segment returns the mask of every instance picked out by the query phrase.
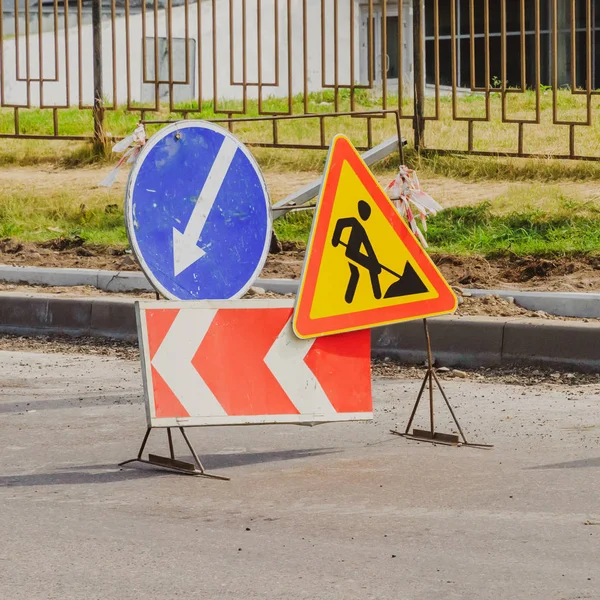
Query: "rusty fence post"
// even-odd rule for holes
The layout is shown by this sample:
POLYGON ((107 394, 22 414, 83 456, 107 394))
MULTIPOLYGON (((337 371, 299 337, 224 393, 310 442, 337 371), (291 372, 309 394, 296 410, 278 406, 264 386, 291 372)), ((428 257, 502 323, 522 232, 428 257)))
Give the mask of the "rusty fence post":
POLYGON ((92 5, 93 50, 93 70, 94 92, 93 117, 94 123, 94 145, 97 151, 103 154, 105 153, 104 112, 103 99, 102 62, 102 0, 93 0, 92 5))
POLYGON ((423 17, 424 11, 423 0, 413 0, 413 52, 414 74, 414 118, 413 122, 414 136, 414 145, 416 150, 419 151, 424 147, 424 131, 425 123, 424 119, 425 97, 425 70, 424 21, 423 17))

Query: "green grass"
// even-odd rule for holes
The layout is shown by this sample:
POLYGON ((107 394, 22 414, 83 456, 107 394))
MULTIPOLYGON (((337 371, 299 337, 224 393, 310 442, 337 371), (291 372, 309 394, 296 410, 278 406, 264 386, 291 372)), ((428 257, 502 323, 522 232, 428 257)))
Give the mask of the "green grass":
MULTIPOLYGON (((597 205, 566 199, 546 210, 532 208, 526 205, 518 212, 511 209, 511 193, 493 203, 485 202, 475 206, 446 209, 435 217, 428 220, 429 228, 427 236, 431 251, 458 255, 471 254, 494 256, 509 253, 534 256, 575 255, 600 252, 600 209, 597 205)), ((58 191, 43 197, 22 192, 0 198, 0 237, 24 241, 41 242, 56 238, 82 237, 87 244, 116 247, 127 247, 120 194, 104 190, 93 190, 88 193, 83 202, 77 202, 68 194, 58 191)), ((298 211, 275 221, 275 229, 281 240, 307 242, 313 215, 312 211, 298 211)))
POLYGON ((24 241, 42 242, 52 239, 82 237, 87 244, 123 247, 128 245, 123 216, 122 201, 119 195, 101 189, 88 194, 83 202, 76 200, 70 193, 58 191, 41 196, 35 193, 16 192, 12 194, 3 194, 0 200, 0 237, 24 241))
POLYGON ((600 218, 600 189, 593 185, 582 186, 590 193, 583 196, 577 192, 577 186, 567 185, 553 185, 538 183, 515 183, 510 185, 506 191, 498 195, 490 201, 490 212, 495 215, 505 215, 513 213, 543 213, 560 218, 569 218, 573 216, 595 219, 600 218))
POLYGON ((314 211, 310 210, 289 213, 285 216, 274 221, 274 230, 280 239, 296 242, 306 243, 310 232, 314 211))
MULTIPOLYGON (((408 148, 406 162, 427 176, 439 175, 470 180, 531 180, 544 181, 600 179, 600 163, 541 159, 500 159, 489 157, 426 154, 419 157, 408 148)), ((29 165, 43 163, 77 166, 100 160, 89 143, 7 139, 0 144, 0 166, 11 164, 29 165)), ((541 123, 525 125, 524 152, 544 155, 569 153, 568 126, 552 124, 552 94, 545 90, 541 96, 541 123)), ((474 123, 474 150, 496 152, 516 151, 518 125, 501 121, 501 100, 499 94, 491 94, 491 121, 474 123)), ((452 98, 445 96, 440 99, 439 120, 427 121, 425 139, 429 147, 448 150, 467 150, 467 122, 452 120, 452 98)), ((262 167, 269 169, 304 171, 323 168, 326 152, 289 149, 268 149, 256 147, 254 151, 262 167)), ((281 143, 320 144, 318 118, 279 121, 278 134, 281 143)), ((576 151, 583 155, 600 157, 600 96, 592 96, 593 119, 591 127, 576 127, 576 151)), ((92 131, 92 110, 61 109, 57 111, 60 135, 90 135, 92 131)), ((356 145, 367 145, 365 119, 347 117, 325 119, 325 136, 328 141, 336 133, 346 133, 356 145)), ((30 109, 19 111, 19 130, 21 134, 53 135, 53 114, 51 110, 30 109)), ((131 133, 140 115, 139 111, 106 110, 106 131, 109 136, 121 137, 131 133)), ((585 115, 585 97, 562 89, 558 94, 558 118, 583 121, 585 115)), ((233 131, 245 142, 271 142, 272 124, 267 121, 234 124, 233 131)), ((535 116, 535 93, 530 91, 523 94, 510 94, 507 103, 509 118, 531 118, 535 116)), ((485 98, 475 94, 459 98, 456 109, 457 116, 467 118, 479 118, 485 116, 485 98)), ((335 111, 333 90, 309 95, 308 112, 326 113, 335 111)), ((220 119, 224 114, 216 114, 212 102, 205 102, 199 111, 197 104, 192 103, 177 105, 178 110, 189 110, 191 118, 220 119)), ((372 120, 374 141, 378 142, 396 133, 395 120, 391 117, 372 120)), ((380 99, 372 92, 363 91, 357 93, 355 110, 373 110, 380 106, 380 99)), ((14 112, 10 109, 0 109, 0 133, 15 133, 14 112)), ((284 112, 288 108, 286 99, 266 98, 262 110, 284 112)), ((146 113, 146 119, 179 119, 182 113, 171 114, 165 109, 158 113, 146 113)), ((338 111, 350 110, 349 93, 341 90, 338 111)), ((303 97, 297 96, 292 99, 292 109, 295 115, 304 112, 303 97)), ((412 120, 402 119, 403 135, 410 140, 412 136, 412 120)), ((258 116, 257 101, 248 101, 246 116, 258 116)), ((223 102, 218 110, 240 110, 241 103, 223 102)), ((433 115, 435 110, 434 99, 426 99, 426 114, 433 115)), ((412 107, 409 98, 402 102, 403 113, 410 117, 412 107)), ((398 157, 391 157, 381 168, 396 166, 398 157)), ((155 132, 162 125, 148 125, 149 134, 155 132)), ((389 107, 398 106, 398 99, 391 97, 389 107)))
POLYGON ((464 207, 445 210, 430 220, 427 238, 432 251, 454 254, 480 254, 491 257, 506 254, 541 256, 564 256, 596 253, 600 251, 600 213, 593 216, 580 216, 576 213, 549 213, 540 210, 517 212, 502 215, 494 214, 489 203, 483 203, 473 207, 464 207))
MULTIPOLYGON (((446 209, 428 221, 427 238, 431 252, 445 253, 458 255, 477 254, 491 257, 506 254, 541 256, 576 255, 600 252, 600 209, 588 207, 584 210, 578 210, 572 204, 555 211, 527 210, 502 214, 494 212, 490 203, 486 202, 475 206, 446 209)), ((276 232, 283 239, 306 242, 309 236, 312 213, 299 212, 290 214, 275 223, 276 232)))
MULTIPOLYGON (((425 153, 419 156, 408 147, 405 160, 424 178, 448 177, 454 180, 514 182, 504 194, 490 196, 490 202, 464 208, 450 208, 431 220, 428 236, 432 251, 457 254, 497 254, 508 253, 540 255, 594 253, 600 251, 600 201, 588 184, 583 197, 569 187, 569 182, 600 180, 600 162, 503 158, 425 153)), ((89 244, 126 247, 127 243, 122 214, 122 192, 74 185, 61 189, 38 189, 9 184, 0 193, 0 237, 40 242, 59 237, 81 237, 89 244)), ((0 166, 52 164, 63 167, 80 167, 101 162, 116 164, 117 156, 100 157, 89 142, 2 139, 0 146, 0 166)), ((542 95, 542 124, 525 126, 526 152, 565 153, 568 149, 568 127, 551 125, 551 94, 542 95)), ((322 170, 326 151, 256 148, 252 150, 265 170, 286 172, 322 170)), ((475 146, 477 150, 508 151, 516 149, 516 125, 500 123, 500 98, 496 94, 491 98, 492 122, 475 124, 475 146)), ((440 121, 427 121, 426 139, 431 147, 466 148, 466 123, 453 121, 450 97, 440 99, 440 121)), ((278 130, 281 143, 319 143, 318 119, 282 121, 278 130)), ((276 221, 275 227, 280 239, 307 242, 313 212, 298 212, 276 221)), ((89 135, 93 127, 91 110, 58 110, 59 132, 64 135, 89 135)), ((22 134, 51 135, 53 130, 53 111, 35 109, 20 111, 19 129, 22 134)), ((366 145, 366 130, 362 119, 340 117, 326 120, 326 140, 336 133, 345 133, 358 145, 366 145)), ((583 154, 600 156, 600 121, 597 117, 600 97, 594 96, 594 125, 577 130, 577 151, 583 154)), ((106 112, 107 133, 119 138, 132 132, 140 113, 118 110, 106 112)), ((269 122, 236 123, 233 130, 244 142, 269 142, 273 127, 269 122)), ((584 109, 583 98, 561 90, 558 105, 560 118, 580 118, 584 109)), ((529 93, 510 96, 508 113, 513 117, 531 117, 536 95, 529 93)), ((458 114, 472 118, 484 115, 484 97, 475 95, 459 99, 458 114)), ((308 111, 323 113, 334 111, 333 91, 310 95, 308 111)), ((379 141, 396 133, 393 118, 373 120, 374 141, 379 141)), ((0 108, 0 133, 14 133, 14 112, 0 108)), ((365 91, 358 96, 358 109, 377 108, 379 99, 365 91)), ((375 173, 388 173, 398 167, 397 154, 375 166, 375 173)), ((281 111, 288 107, 283 100, 267 99, 263 109, 281 111)), ((190 117, 216 118, 211 102, 190 117)), ((179 118, 166 112, 145 115, 147 119, 179 118)), ((302 98, 293 98, 293 113, 303 112, 302 98)), ((258 116, 257 102, 248 102, 247 115, 258 116)), ((348 94, 341 94, 340 111, 349 110, 348 94)), ((433 100, 427 100, 427 114, 434 112, 433 100)), ((402 107, 410 115, 411 105, 407 100, 402 107)), ((410 120, 404 120, 404 132, 410 131, 410 120)), ((191 104, 178 109, 199 110, 191 104)), ((160 126, 148 126, 149 134, 157 130, 160 126)), ((225 108, 239 108, 229 102, 225 108)))
MULTIPOLYGON (((428 240, 432 251, 455 254, 479 254, 490 255, 506 253, 540 255, 593 253, 600 252, 600 190, 597 196, 580 196, 577 190, 591 187, 578 188, 561 185, 515 183, 504 187, 501 193, 490 192, 490 201, 471 206, 447 209, 429 220, 428 240)), ((39 189, 25 181, 12 185, 8 179, 0 190, 0 237, 24 241, 41 242, 60 237, 66 238, 81 237, 89 244, 126 247, 127 241, 123 217, 123 191, 119 188, 104 189, 89 184, 57 185, 50 183, 39 189)), ((297 211, 275 221, 275 229, 281 240, 307 242, 313 216, 313 211, 297 211)))
MULTIPOLYGON (((583 181, 595 181, 600 179, 600 162, 588 161, 518 158, 493 157, 468 155, 455 155, 428 153, 418 156, 414 151, 408 150, 406 162, 411 168, 416 169, 420 177, 437 177, 441 176, 459 180, 475 182, 480 181, 546 182, 583 181)), ((374 172, 388 168, 389 164, 384 161, 375 167, 374 172)))

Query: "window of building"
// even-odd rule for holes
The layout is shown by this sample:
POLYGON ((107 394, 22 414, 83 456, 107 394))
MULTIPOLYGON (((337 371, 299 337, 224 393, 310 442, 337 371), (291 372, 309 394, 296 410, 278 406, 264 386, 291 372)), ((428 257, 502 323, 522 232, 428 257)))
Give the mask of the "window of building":
MULTIPOLYGON (((474 29, 474 87, 485 87, 485 0, 475 0, 471 16, 471 0, 455 0, 456 12, 456 37, 457 87, 470 88, 472 83, 471 62, 471 21, 474 29)), ((540 79, 542 85, 552 85, 552 1, 539 2, 540 11, 536 16, 536 0, 525 0, 524 28, 525 44, 525 79, 527 87, 534 88, 536 80, 535 50, 536 20, 539 15, 540 52, 540 79)), ((592 11, 590 24, 592 31, 592 46, 589 55, 586 48, 587 0, 575 0, 575 81, 578 88, 586 87, 587 59, 592 61, 592 88, 600 88, 600 65, 596 58, 597 49, 600 49, 600 0, 591 0, 592 11)), ((506 82, 508 86, 520 87, 522 78, 522 63, 521 0, 506 0, 506 82)), ((559 86, 572 86, 571 0, 558 0, 558 29, 557 65, 559 86)), ((439 38, 440 84, 451 86, 452 80, 451 0, 439 0, 439 38)), ((501 56, 502 4, 500 0, 489 0, 489 38, 490 84, 501 82, 502 76, 501 56)), ((427 83, 434 83, 435 63, 434 26, 434 0, 425 0, 425 39, 427 83)))

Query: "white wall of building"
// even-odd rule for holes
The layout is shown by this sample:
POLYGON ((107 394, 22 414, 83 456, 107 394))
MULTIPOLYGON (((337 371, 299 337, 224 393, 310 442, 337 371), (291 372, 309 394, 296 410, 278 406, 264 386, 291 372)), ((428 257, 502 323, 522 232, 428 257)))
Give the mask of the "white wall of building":
MULTIPOLYGON (((61 106, 93 103, 92 25, 84 25, 81 29, 81 57, 78 52, 79 31, 76 26, 60 30, 57 44, 53 32, 29 37, 29 53, 23 36, 3 41, 3 61, 1 67, 3 86, 1 104, 61 106), (29 78, 39 78, 41 70, 44 78, 57 80, 29 84, 16 78, 27 76, 27 63, 29 78), (58 73, 55 72, 55 60, 58 55, 58 73), (16 66, 17 54, 20 62, 18 74, 16 66), (40 66, 40 43, 42 51, 42 62, 40 66), (79 61, 83 75, 79 78, 79 61), (70 88, 67 95, 67 80, 70 88)), ((304 93, 303 34, 302 0, 291 0, 291 12, 287 15, 287 0, 278 0, 279 14, 275 15, 275 0, 262 0, 262 78, 264 82, 274 82, 276 77, 275 48, 279 47, 279 86, 263 87, 263 97, 288 97, 288 18, 291 22, 292 94, 304 93), (275 17, 279 26, 279 40, 275 40, 275 17)), ((244 86, 230 84, 230 59, 229 0, 217 0, 214 32, 212 0, 188 6, 189 38, 194 39, 198 49, 198 6, 201 11, 201 79, 203 100, 241 100, 244 86), (213 38, 216 34, 216 73, 213 72, 213 38)), ((113 33, 110 19, 103 22, 103 70, 104 94, 108 104, 113 102, 113 81, 116 81, 116 100, 119 105, 142 100, 142 14, 130 15, 128 28, 124 18, 117 18, 113 33), (127 70, 127 30, 129 34, 129 76, 127 70), (113 55, 117 64, 113 73, 113 55)), ((334 85, 334 34, 333 5, 338 3, 338 84, 349 85, 352 79, 350 55, 354 53, 355 64, 354 81, 360 83, 360 63, 361 29, 359 5, 355 3, 354 22, 350 24, 350 3, 357 0, 326 0, 325 19, 325 83, 334 85), (354 49, 350 48, 350 27, 354 28, 354 49)), ((256 82, 258 78, 256 0, 247 0, 246 47, 242 46, 242 0, 233 0, 233 77, 237 82, 243 79, 242 57, 245 51, 247 81, 256 82)), ((307 87, 309 92, 323 90, 322 67, 321 0, 307 0, 307 87)), ((172 9, 172 31, 174 37, 185 38, 186 32, 185 6, 172 9)), ((166 36, 167 24, 165 11, 159 11, 158 36, 166 36)), ((153 12, 149 11, 146 17, 146 36, 154 36, 153 12)), ((198 98, 199 88, 198 66, 196 62, 194 76, 194 97, 198 98)), ((258 86, 247 86, 248 98, 258 97, 258 86)), ((76 25, 76 13, 71 11, 68 23, 76 25)), ((153 44, 147 50, 153 54, 153 44)))

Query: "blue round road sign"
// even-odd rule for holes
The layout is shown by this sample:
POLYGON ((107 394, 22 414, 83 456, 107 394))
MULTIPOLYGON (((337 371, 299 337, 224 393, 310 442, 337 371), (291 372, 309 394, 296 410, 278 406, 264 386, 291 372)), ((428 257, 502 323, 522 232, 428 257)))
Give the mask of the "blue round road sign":
POLYGON ((272 229, 271 204, 262 174, 255 160, 243 144, 227 131, 208 122, 189 120, 169 125, 150 138, 134 165, 127 186, 125 211, 127 229, 132 248, 143 270, 158 291, 169 299, 192 300, 217 300, 237 298, 244 294, 261 271, 268 253, 272 229))

